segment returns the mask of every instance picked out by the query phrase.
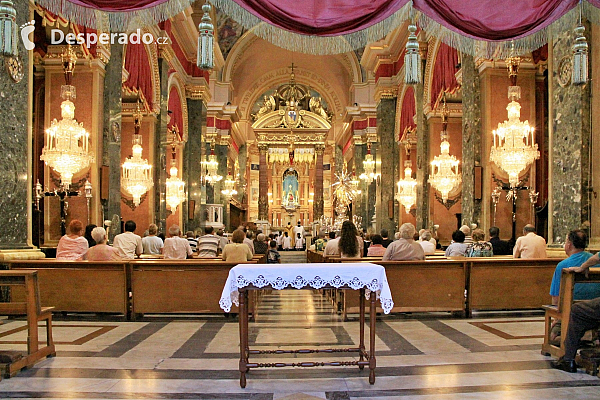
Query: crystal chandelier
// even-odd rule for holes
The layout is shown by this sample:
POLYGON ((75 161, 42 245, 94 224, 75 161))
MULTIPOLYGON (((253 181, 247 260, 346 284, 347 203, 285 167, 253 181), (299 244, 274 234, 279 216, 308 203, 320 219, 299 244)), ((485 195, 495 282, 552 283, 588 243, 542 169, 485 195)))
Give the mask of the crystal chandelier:
POLYGON ((145 194, 149 189, 153 187, 152 166, 148 164, 147 159, 142 159, 142 138, 139 133, 142 120, 142 113, 138 103, 136 112, 134 114, 135 133, 133 139, 132 156, 126 159, 122 166, 122 170, 121 185, 124 191, 132 196, 135 208, 141 203, 141 196, 145 194))
POLYGON ((235 189, 235 183, 236 183, 231 174, 228 174, 228 175, 224 182, 225 189, 221 190, 221 193, 230 198, 236 195, 237 195, 237 191, 235 189))
POLYGON ((371 145, 369 141, 367 144, 367 153, 363 162, 363 166, 364 172, 358 177, 363 180, 368 184, 372 183, 378 176, 375 172, 375 161, 371 153, 371 145))
POLYGON ((412 169, 411 167, 412 163, 409 158, 405 161, 404 178, 397 182, 398 190, 395 197, 398 202, 403 205, 407 214, 410 213, 410 209, 416 202, 416 187, 417 183, 416 179, 412 178, 412 169))
POLYGON ((75 88, 72 84, 72 77, 77 58, 71 47, 67 46, 62 58, 66 84, 61 87, 61 93, 64 100, 61 104, 61 121, 53 120, 50 128, 46 129, 45 144, 40 158, 47 165, 60 174, 62 186, 68 188, 72 182, 72 178, 74 174, 86 168, 96 160, 89 152, 89 133, 84 129, 82 124, 77 122, 74 118, 75 105, 71 100, 76 98, 75 88))
POLYGON ((539 158, 538 146, 534 142, 534 128, 529 125, 528 121, 520 122, 520 111, 521 107, 518 101, 520 98, 520 87, 516 85, 518 68, 520 63, 520 57, 510 57, 505 61, 508 67, 511 84, 508 90, 508 95, 510 102, 507 107, 508 115, 508 120, 498 124, 498 129, 493 131, 493 141, 489 159, 509 175, 509 182, 511 187, 517 187, 519 180, 519 175, 535 160, 539 158))
POLYGON ((360 183, 360 181, 356 175, 356 173, 354 169, 353 172, 350 182, 352 192, 354 196, 360 195, 362 192, 359 187, 360 183))
POLYGON ((214 184, 222 180, 223 176, 219 175, 218 172, 219 164, 216 156, 214 152, 214 140, 211 144, 211 151, 207 161, 205 162, 206 174, 205 178, 207 183, 214 184))
POLYGON ((172 137, 171 145, 172 149, 171 167, 169 172, 170 176, 166 181, 166 202, 171 211, 174 212, 178 206, 186 200, 187 196, 185 189, 185 184, 178 176, 178 172, 176 156, 176 145, 180 142, 178 128, 175 124, 168 131, 168 135, 172 137))
POLYGON ((443 202, 446 203, 449 193, 458 188, 461 183, 461 177, 458 169, 459 161, 455 156, 449 154, 450 145, 448 141, 447 126, 447 121, 449 112, 444 97, 442 111, 442 120, 441 145, 440 143, 441 155, 435 156, 431 164, 431 173, 429 181, 433 187, 441 193, 443 202))

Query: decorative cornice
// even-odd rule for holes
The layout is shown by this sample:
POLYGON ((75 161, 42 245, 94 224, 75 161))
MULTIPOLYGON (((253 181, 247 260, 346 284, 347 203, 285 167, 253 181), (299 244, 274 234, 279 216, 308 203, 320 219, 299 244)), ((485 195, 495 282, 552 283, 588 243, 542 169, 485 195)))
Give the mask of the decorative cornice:
POLYGON ((185 92, 186 98, 193 100, 202 100, 206 103, 210 98, 209 88, 205 85, 201 85, 185 84, 185 92))

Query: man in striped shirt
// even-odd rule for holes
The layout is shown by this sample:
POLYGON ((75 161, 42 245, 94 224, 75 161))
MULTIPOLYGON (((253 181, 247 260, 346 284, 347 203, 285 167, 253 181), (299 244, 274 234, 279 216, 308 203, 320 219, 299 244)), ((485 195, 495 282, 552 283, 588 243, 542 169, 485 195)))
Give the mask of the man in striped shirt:
POLYGON ((194 233, 193 231, 187 231, 186 234, 187 239, 191 248, 193 253, 196 253, 197 249, 198 240, 195 238, 194 233))
POLYGON ((198 258, 212 258, 217 257, 219 248, 220 241, 220 237, 213 235, 214 228, 211 226, 205 226, 205 235, 199 238, 198 243, 198 258))

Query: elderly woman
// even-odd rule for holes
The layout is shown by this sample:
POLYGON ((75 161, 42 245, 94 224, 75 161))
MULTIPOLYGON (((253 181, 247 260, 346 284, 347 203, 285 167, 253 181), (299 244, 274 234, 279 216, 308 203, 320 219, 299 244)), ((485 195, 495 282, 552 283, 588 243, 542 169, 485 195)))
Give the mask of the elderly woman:
POLYGON ((252 260, 253 255, 249 248, 249 246, 244 243, 244 239, 246 238, 246 234, 242 230, 238 229, 239 230, 234 231, 232 237, 232 243, 227 244, 224 248, 222 254, 222 260, 229 262, 238 262, 236 263, 244 262, 252 260))
POLYGON ((466 250, 465 255, 467 257, 489 257, 493 256, 493 248, 491 243, 485 240, 485 235, 484 231, 480 229, 477 229, 472 232, 472 237, 473 243, 469 244, 466 250))
POLYGON ((423 249, 413 238, 416 232, 414 225, 410 223, 405 223, 399 228, 400 238, 392 242, 387 248, 385 253, 382 258, 383 261, 396 260, 424 260, 425 257, 423 249))
POLYGON ((265 240, 265 236, 263 233, 259 233, 253 242, 254 252, 254 254, 266 254, 268 250, 269 245, 268 244, 265 240))
POLYGON ((178 225, 172 225, 169 229, 169 233, 170 237, 165 240, 163 249, 164 259, 186 259, 189 255, 190 259, 193 253, 189 243, 187 239, 181 237, 181 231, 178 225))
POLYGON ((84 227, 81 221, 75 219, 71 221, 68 228, 70 233, 68 235, 64 235, 60 240, 58 244, 56 256, 56 260, 81 260, 83 256, 88 250, 89 246, 86 238, 82 236, 84 227))
POLYGON ((107 245, 107 235, 105 229, 101 227, 95 227, 91 232, 91 236, 96 243, 97 244, 89 249, 83 257, 84 260, 95 261, 109 261, 120 260, 117 249, 107 245))
POLYGON ((361 258, 363 253, 363 249, 364 243, 362 237, 359 236, 356 227, 353 222, 349 221, 344 221, 342 225, 340 239, 338 243, 338 247, 339 249, 341 258, 355 258, 353 257, 361 258))
POLYGON ((425 255, 431 255, 435 254, 435 249, 436 245, 435 244, 431 242, 432 237, 430 231, 426 230, 422 230, 424 231, 421 233, 419 242, 418 242, 423 248, 425 255))

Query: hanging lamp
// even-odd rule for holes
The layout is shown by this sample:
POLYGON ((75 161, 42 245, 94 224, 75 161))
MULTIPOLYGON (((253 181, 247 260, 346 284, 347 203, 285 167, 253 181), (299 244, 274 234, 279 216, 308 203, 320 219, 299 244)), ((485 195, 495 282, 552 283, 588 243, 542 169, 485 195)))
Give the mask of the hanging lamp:
POLYGON ((458 169, 459 161, 455 156, 449 154, 450 144, 448 140, 447 125, 447 121, 449 113, 444 95, 443 99, 442 116, 442 123, 441 142, 440 146, 441 154, 435 157, 431 164, 431 173, 429 181, 433 187, 441 193, 443 203, 446 203, 450 192, 458 188, 462 179, 458 169))
POLYGON ((142 138, 140 134, 141 123, 143 116, 138 102, 136 111, 134 114, 134 121, 135 131, 133 139, 132 156, 126 159, 122 166, 122 170, 121 185, 124 191, 133 197, 134 206, 136 207, 140 204, 142 196, 153 187, 152 166, 148 164, 148 160, 142 158, 143 147, 142 146, 142 138))
POLYGON ((0 55, 9 56, 14 57, 18 55, 18 33, 16 21, 16 11, 12 0, 0 0, 0 55))
POLYGON ((587 84, 588 80, 588 44, 584 34, 585 28, 582 23, 582 4, 580 0, 579 8, 580 6, 579 24, 574 30, 575 36, 574 43, 572 47, 573 56, 572 57, 572 84, 578 86, 583 86, 587 84))
POLYGON ((169 172, 170 177, 166 179, 166 205, 170 208, 171 212, 175 212, 177 207, 185 201, 187 197, 185 190, 185 184, 182 179, 179 178, 178 173, 176 154, 176 147, 179 142, 179 134, 177 125, 174 125, 168 129, 168 136, 172 137, 171 144, 172 155, 171 166, 169 172))
POLYGON ((207 1, 202 7, 204 14, 198 27, 199 31, 198 48, 197 66, 202 69, 207 70, 213 69, 214 65, 214 26, 211 19, 210 12, 212 7, 207 1))
POLYGON ((421 80, 421 63, 419 51, 419 46, 416 34, 417 27, 413 24, 408 25, 409 35, 406 45, 405 60, 405 83, 408 85, 419 84, 421 80))
POLYGON ((416 190, 417 181, 412 176, 412 162, 410 159, 410 149, 408 144, 406 151, 407 156, 405 161, 404 178, 399 180, 397 183, 398 190, 395 197, 398 202, 403 205, 407 214, 411 212, 409 211, 416 202, 417 195, 416 190))

